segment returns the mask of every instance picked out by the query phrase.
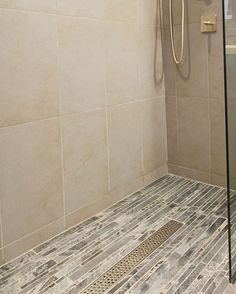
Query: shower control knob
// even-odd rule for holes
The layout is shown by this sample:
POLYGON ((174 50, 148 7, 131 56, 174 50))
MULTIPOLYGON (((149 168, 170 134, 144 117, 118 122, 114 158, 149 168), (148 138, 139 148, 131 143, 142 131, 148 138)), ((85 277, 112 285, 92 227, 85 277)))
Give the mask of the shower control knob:
POLYGON ((216 24, 210 21, 204 21, 204 24, 207 25, 213 25, 216 24))

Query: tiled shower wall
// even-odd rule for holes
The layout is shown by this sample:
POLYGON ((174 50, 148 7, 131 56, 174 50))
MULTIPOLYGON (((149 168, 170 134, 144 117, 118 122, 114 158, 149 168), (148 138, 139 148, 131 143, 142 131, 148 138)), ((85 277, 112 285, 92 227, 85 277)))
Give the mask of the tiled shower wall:
POLYGON ((1 244, 2 262, 11 259, 32 247, 108 206, 167 172, 167 156, 165 100, 164 84, 162 78, 162 58, 160 34, 156 29, 156 1, 152 0, 78 0, 16 1, 0 0, 0 131, 0 164, 1 244), (154 63, 157 67, 156 80, 154 76, 154 63))
MULTIPOLYGON (((225 185, 225 169, 226 164, 225 157, 224 101, 224 89, 222 21, 222 1, 216 0, 207 1, 202 0, 200 1, 185 1, 186 7, 185 46, 184 60, 182 64, 178 66, 174 65, 171 50, 169 26, 167 1, 164 1, 165 7, 165 60, 166 82, 167 118, 168 140, 168 160, 169 172, 222 186, 225 185), (200 25, 201 15, 215 15, 216 13, 218 20, 218 33, 202 34, 200 30, 200 25)), ((173 0, 174 14, 174 27, 176 39, 176 49, 180 48, 180 28, 181 0, 173 0)), ((179 51, 177 53, 179 57, 179 51)))

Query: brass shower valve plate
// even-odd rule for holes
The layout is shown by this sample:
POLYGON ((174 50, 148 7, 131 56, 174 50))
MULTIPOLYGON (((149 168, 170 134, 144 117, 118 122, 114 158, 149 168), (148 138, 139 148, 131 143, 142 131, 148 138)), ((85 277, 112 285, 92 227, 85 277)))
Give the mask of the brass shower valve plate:
POLYGON ((209 16, 201 16, 201 32, 204 33, 212 33, 217 31, 217 17, 216 15, 213 15, 209 16))

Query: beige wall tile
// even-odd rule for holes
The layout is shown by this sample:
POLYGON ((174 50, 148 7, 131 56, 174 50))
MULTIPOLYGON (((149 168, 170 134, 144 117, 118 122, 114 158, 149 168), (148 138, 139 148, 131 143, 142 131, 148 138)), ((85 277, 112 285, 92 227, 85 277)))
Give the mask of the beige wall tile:
MULTIPOLYGON (((207 63, 208 59, 207 50, 207 35, 201 33, 199 27, 199 23, 195 23, 186 25, 185 35, 186 35, 185 41, 185 45, 184 60, 178 67, 176 80, 177 82, 177 95, 181 97, 187 97, 204 98, 208 97, 208 70, 207 63)), ((180 46, 180 26, 176 26, 177 30, 177 37, 176 48, 180 46)))
POLYGON ((69 228, 81 222, 90 217, 95 215, 103 210, 107 208, 113 204, 110 198, 108 196, 101 199, 97 199, 93 202, 88 205, 81 208, 67 215, 66 216, 66 227, 69 228))
MULTIPOLYGON (((137 0, 139 3, 139 12, 138 10, 139 16, 139 24, 143 25, 147 25, 156 26, 157 24, 157 1, 155 0, 137 0)), ((165 2, 164 0, 163 2, 165 2)))
POLYGON ((139 57, 139 97, 146 99, 150 98, 154 98, 158 96, 165 95, 164 72, 164 66, 162 52, 162 46, 161 33, 158 28, 157 32, 155 27, 150 27, 140 26, 140 37, 139 44, 140 48, 139 57))
POLYGON ((177 89, 176 86, 176 65, 175 65, 172 53, 170 38, 170 32, 169 28, 165 28, 164 31, 164 47, 163 51, 164 61, 164 65, 165 85, 165 91, 166 95, 172 96, 176 96, 177 89))
POLYGON ((138 5, 137 0, 95 0, 97 1, 91 0, 58 0, 58 12, 62 14, 71 15, 76 15, 82 17, 96 18, 103 19, 118 21, 133 22, 137 23, 137 15, 138 5))
MULTIPOLYGON (((200 23, 202 14, 203 15, 217 15, 217 19, 222 19, 222 1, 216 0, 202 0, 198 1, 185 1, 185 16, 186 14, 185 21, 187 23, 200 23)), ((181 24, 181 16, 182 10, 181 6, 182 0, 176 0, 172 1, 172 2, 174 14, 173 12, 173 23, 176 24, 181 24)), ((169 1, 163 1, 164 15, 164 17, 165 25, 169 25, 169 1)))
POLYGON ((158 168, 149 173, 148 173, 133 180, 131 180, 120 186, 112 190, 109 194, 110 199, 113 204, 125 198, 144 187, 160 178, 168 173, 168 169, 167 164, 163 166, 158 168))
MULTIPOLYGON (((173 14, 173 24, 181 24, 182 18, 181 20, 182 6, 182 0, 174 0, 173 2, 172 0, 173 14)), ((169 1, 162 1, 163 11, 163 21, 165 26, 170 26, 169 9, 169 1)), ((185 9, 185 11, 186 15, 189 15, 188 11, 189 3, 190 2, 186 2, 185 9)), ((188 20, 187 17, 185 18, 185 22, 186 24, 188 20)))
POLYGON ((119 106, 112 107, 108 109, 108 132, 109 152, 110 174, 110 185, 112 190, 119 187, 132 180, 141 176, 142 174, 142 159, 141 136, 141 125, 140 102, 134 102, 119 106))
MULTIPOLYGON (((2 216, 0 216, 0 250, 3 246, 2 233, 2 216)), ((0 256, 0 264, 1 262, 1 254, 0 256)))
POLYGON ((139 177, 128 181, 119 186, 118 186, 112 190, 109 194, 110 200, 111 198, 112 203, 115 203, 125 198, 142 188, 144 184, 144 181, 143 176, 139 176, 139 177))
POLYGON ((233 191, 234 190, 236 189, 236 178, 234 177, 235 175, 234 173, 232 177, 230 175, 229 179, 230 183, 230 187, 233 191))
POLYGON ((0 265, 2 265, 6 262, 4 260, 3 249, 0 249, 0 265))
POLYGON ((57 0, 58 4, 58 12, 62 14, 71 15, 76 15, 82 17, 99 18, 103 18, 105 13, 105 1, 107 0, 95 0, 97 1, 91 0, 57 0))
MULTIPOLYGON (((228 138, 229 158, 229 167, 230 177, 236 179, 236 151, 235 153, 236 147, 236 134, 235 130, 236 122, 236 114, 235 116, 236 110, 236 99, 227 99, 228 109, 228 138)), ((234 180, 235 181, 230 181, 235 183, 234 186, 235 189, 236 187, 236 181, 234 180)))
POLYGON ((168 163, 175 164, 177 164, 178 160, 178 133, 177 112, 177 98, 175 97, 170 96, 166 96, 166 111, 167 129, 167 133, 168 153, 168 163))
POLYGON ((1 69, 0 74, 1 86, 0 105, 1 103, 0 114, 0 127, 12 125, 50 117, 58 114, 57 67, 57 53, 56 20, 54 16, 41 15, 9 11, 0 10, 0 57, 1 69))
POLYGON ((120 21, 133 22, 137 23, 137 19, 138 15, 137 16, 138 10, 138 0, 105 0, 105 18, 111 20, 120 21))
POLYGON ((150 100, 146 100, 141 103, 142 115, 142 133, 143 151, 143 155, 144 173, 150 172, 155 169, 162 166, 167 163, 167 151, 166 128, 166 120, 165 97, 158 97, 160 98, 150 100))
POLYGON ((59 19, 59 36, 60 64, 61 100, 61 108, 63 114, 71 113, 81 111, 85 111, 97 108, 103 106, 105 103, 105 28, 102 22, 95 20, 81 19, 74 17, 65 17, 61 16, 59 19))
POLYGON ((108 171, 107 156, 106 133, 106 118, 104 109, 95 111, 62 117, 63 150, 64 158, 64 169, 65 173, 64 178, 66 214, 67 214, 92 203, 104 197, 108 194, 108 171))
POLYGON ((226 189, 227 185, 227 178, 228 177, 214 174, 211 174, 211 184, 222 187, 225 187, 226 189))
MULTIPOLYGON (((3 244, 2 231, 2 211, 1 202, 0 203, 0 265, 1 263, 1 258, 2 260, 1 253, 2 253, 1 251, 2 246, 3 248, 3 244)), ((0 190, 0 195, 1 193, 1 188, 0 190)), ((1 201, 1 197, 0 200, 1 201)))
POLYGON ((0 0, 0 7, 7 8, 19 9, 26 10, 37 11, 51 13, 55 13, 57 4, 56 1, 58 0, 0 0))
MULTIPOLYGON (((200 23, 201 17, 201 15, 204 15, 206 10, 207 10, 207 6, 210 4, 205 2, 207 1, 204 0, 202 1, 188 1, 186 7, 188 17, 187 21, 188 23, 192 23, 196 22, 200 23)), ((175 4, 178 4, 178 1, 180 2, 181 0, 180 0, 176 1, 177 3, 175 4)), ((181 20, 179 17, 179 24, 181 20)))
POLYGON ((46 241, 51 238, 60 233, 65 229, 64 222, 64 218, 62 218, 48 225, 49 226, 42 227, 38 230, 28 235, 27 235, 20 239, 4 247, 4 263, 8 262, 9 261, 26 252, 37 245, 46 241))
MULTIPOLYGON (((205 3, 205 14, 209 15, 209 14, 213 15, 217 15, 218 20, 222 20, 222 14, 223 16, 222 9, 222 1, 217 0, 213 0, 208 3, 205 3), (207 4, 209 5, 206 5, 207 4)), ((221 25, 220 23, 219 26, 221 25)))
POLYGON ((138 70, 139 66, 138 53, 138 29, 137 25, 125 23, 111 22, 107 22, 107 48, 106 69, 107 93, 108 105, 119 104, 135 100, 137 100, 138 92, 138 70))
POLYGON ((168 165, 166 164, 154 170, 149 173, 148 173, 143 176, 144 182, 143 186, 144 186, 148 185, 152 183, 163 176, 167 174, 168 174, 168 165))
POLYGON ((173 165, 169 164, 168 167, 169 173, 177 175, 188 178, 206 183, 212 184, 211 183, 211 175, 209 172, 199 171, 201 170, 192 169, 180 166, 173 165))
POLYGON ((9 128, 0 129, 0 178, 3 234, 4 246, 58 219, 63 216, 62 177, 61 155, 60 134, 58 119, 51 119, 43 121, 37 122, 9 128))
POLYGON ((229 54, 226 59, 227 75, 227 96, 228 100, 236 100, 236 85, 235 81, 236 71, 236 58, 235 54, 229 54))
POLYGON ((208 38, 208 57, 209 77, 209 94, 211 98, 224 98, 224 71, 223 50, 223 41, 222 22, 218 22, 218 29, 217 33, 213 34, 210 34, 208 38))
POLYGON ((178 118, 178 162, 180 166, 186 167, 194 169, 198 169, 202 171, 210 171, 210 148, 209 144, 210 140, 209 119, 208 102, 206 99, 202 99, 178 98, 177 102, 178 118))
POLYGON ((166 140, 163 117, 165 109, 163 97, 156 101, 150 100, 164 94, 164 83, 156 84, 155 73, 161 76, 161 37, 155 32, 156 18, 156 1, 130 0, 51 0, 45 1, 31 0, 0 0, 0 7, 13 9, 0 9, 1 16, 0 57, 2 68, 0 78, 3 82, 0 87, 0 105, 0 128, 39 120, 38 122, 0 129, 0 186, 3 215, 3 231, 6 262, 64 229, 64 202, 66 206, 66 227, 71 226, 133 192, 167 172, 166 166, 161 166, 166 160, 166 151, 162 147, 161 137, 166 140), (62 194, 62 154, 59 118, 51 118, 60 115, 63 137, 65 178, 65 200, 62 194), (108 173, 106 113, 102 108, 108 105, 113 107, 108 108, 110 168, 110 175, 108 173), (143 122, 145 171, 142 170, 142 137, 141 118, 143 122), (143 113, 141 113, 141 102, 126 103, 143 99, 143 113), (154 69, 155 49, 157 53, 157 67, 154 69), (111 179, 111 191, 108 191, 109 183, 109 175, 111 179), (46 12, 45 16, 34 12, 46 12))
MULTIPOLYGON (((200 31, 200 21, 202 15, 212 15, 217 14, 218 20, 221 19, 222 12, 221 1, 214 0, 207 3, 204 1, 186 1, 185 49, 184 56, 184 62, 180 65, 176 67, 173 62, 173 58, 171 50, 169 24, 169 5, 168 1, 163 1, 164 8, 165 28, 164 32, 165 44, 165 80, 166 94, 170 96, 166 98, 167 102, 167 119, 168 153, 170 169, 178 174, 196 179, 200 179, 210 183, 224 183, 220 175, 225 173, 224 121, 223 104, 224 90, 222 36, 222 23, 218 21, 218 31, 214 34, 202 34, 200 31), (215 105, 211 107, 211 135, 209 132, 209 120, 208 103, 215 105), (176 121, 175 109, 176 105, 174 96, 178 96, 178 112, 176 121), (211 102, 207 101, 207 97, 214 98, 219 98, 211 102), (196 98, 189 102, 189 98, 196 98), (193 100, 199 99, 199 103, 193 100)), ((173 1, 174 21, 174 29, 177 52, 178 56, 180 46, 181 34, 181 0, 173 1)), ((229 59, 229 70, 233 73, 233 61, 229 59)), ((232 98, 235 91, 231 90, 230 96, 232 98)), ((232 81, 233 88, 235 83, 232 81)))
POLYGON ((211 139, 211 164, 212 172, 219 175, 225 175, 226 173, 226 150, 225 123, 225 113, 224 100, 222 99, 211 99, 210 102, 210 117, 211 139))

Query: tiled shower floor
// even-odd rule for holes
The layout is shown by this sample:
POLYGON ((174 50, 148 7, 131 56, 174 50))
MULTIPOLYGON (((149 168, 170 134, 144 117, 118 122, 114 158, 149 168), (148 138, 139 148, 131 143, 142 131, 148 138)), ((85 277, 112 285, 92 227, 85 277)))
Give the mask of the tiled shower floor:
POLYGON ((143 261, 130 273, 122 278, 119 283, 110 288, 106 293, 181 293, 215 293, 222 294, 228 283, 226 200, 225 190, 176 176, 168 175, 132 195, 103 212, 39 246, 22 256, 0 268, 0 293, 79 293, 120 260, 169 221, 174 220, 183 224, 169 239, 143 261))

